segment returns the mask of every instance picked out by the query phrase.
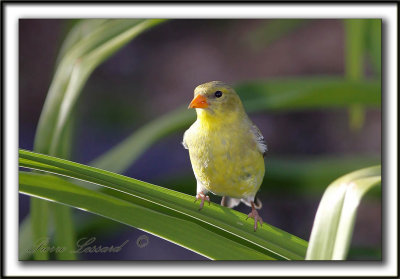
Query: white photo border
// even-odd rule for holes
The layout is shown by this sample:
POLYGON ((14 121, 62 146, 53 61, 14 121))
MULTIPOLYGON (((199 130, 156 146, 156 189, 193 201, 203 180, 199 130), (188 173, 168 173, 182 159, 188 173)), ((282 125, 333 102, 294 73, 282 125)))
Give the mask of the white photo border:
POLYGON ((218 4, 136 3, 96 3, 91 4, 65 3, 31 3, 3 2, 3 81, 5 133, 5 142, 3 146, 5 179, 3 186, 3 268, 3 275, 12 276, 148 276, 283 276, 394 276, 398 275, 397 226, 397 184, 397 121, 398 85, 397 80, 398 72, 398 18, 397 3, 310 3, 284 3, 218 4), (123 262, 86 261, 68 262, 18 262, 18 41, 18 22, 19 18, 383 18, 383 34, 382 47, 383 56, 382 103, 383 123, 382 127, 383 191, 383 262, 362 261, 350 262, 194 262, 172 262, 168 261, 142 262, 127 261, 123 262))

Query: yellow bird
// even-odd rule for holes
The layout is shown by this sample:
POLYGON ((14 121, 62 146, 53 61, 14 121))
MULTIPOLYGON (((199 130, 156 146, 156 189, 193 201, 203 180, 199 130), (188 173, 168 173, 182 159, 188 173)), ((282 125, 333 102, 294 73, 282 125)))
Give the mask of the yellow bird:
POLYGON ((257 221, 262 225, 262 220, 256 209, 261 209, 261 202, 255 196, 262 182, 265 170, 264 157, 267 150, 267 146, 261 133, 248 117, 243 107, 241 100, 233 88, 220 81, 213 81, 197 86, 194 91, 194 97, 188 108, 196 108, 197 119, 184 134, 182 145, 188 149, 192 166, 197 182, 197 191, 196 200, 201 199, 199 210, 203 208, 205 199, 210 203, 210 198, 205 193, 210 192, 216 195, 223 196, 221 204, 228 207, 235 207, 241 202, 251 206, 252 210, 247 216, 254 219, 254 231, 257 231, 257 221))

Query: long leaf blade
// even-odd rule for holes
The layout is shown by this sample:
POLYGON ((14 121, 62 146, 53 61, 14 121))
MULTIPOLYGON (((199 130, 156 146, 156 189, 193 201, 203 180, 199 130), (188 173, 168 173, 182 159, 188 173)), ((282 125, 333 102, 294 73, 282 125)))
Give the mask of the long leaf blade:
MULTIPOLYGON (((222 236, 217 235, 206 228, 175 216, 164 213, 157 212, 124 200, 113 197, 110 195, 83 188, 85 187, 78 186, 66 180, 54 176, 20 172, 20 192, 30 195, 43 198, 84 210, 103 216, 131 226, 138 227, 150 233, 162 229, 164 238, 174 242, 179 237, 179 244, 199 253, 203 251, 210 259, 234 259, 273 260, 273 258, 248 248, 222 236)), ((76 250, 66 250, 65 253, 69 253, 76 250)))
MULTIPOLYGON (((205 208, 199 213, 198 205, 193 203, 194 197, 157 186, 110 172, 53 157, 22 150, 20 150, 20 166, 53 173, 70 177, 101 185, 110 189, 115 197, 131 201, 164 214, 172 215, 176 218, 181 218, 206 227, 215 234, 222 236, 251 249, 276 259, 290 259, 299 260, 304 258, 307 242, 267 224, 254 233, 251 220, 245 220, 247 215, 215 204, 205 208), (118 195, 116 191, 123 194, 118 195)), ((152 232, 163 237, 162 232, 157 231, 152 232)), ((207 255, 207 251, 200 250, 202 254, 207 255)), ((179 236, 175 241, 179 243, 179 236)), ((110 190, 105 193, 110 194, 110 190)))

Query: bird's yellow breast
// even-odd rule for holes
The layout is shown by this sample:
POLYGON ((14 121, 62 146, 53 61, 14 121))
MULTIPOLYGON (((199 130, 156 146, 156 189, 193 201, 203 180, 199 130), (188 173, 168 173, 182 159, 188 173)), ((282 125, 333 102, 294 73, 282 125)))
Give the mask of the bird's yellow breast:
POLYGON ((193 170, 197 180, 201 182, 205 188, 213 193, 221 196, 225 195, 236 198, 241 198, 253 195, 257 192, 262 182, 265 170, 263 157, 257 148, 256 143, 247 125, 239 121, 219 121, 214 119, 212 121, 199 118, 190 128, 185 135, 185 141, 188 147, 193 170))

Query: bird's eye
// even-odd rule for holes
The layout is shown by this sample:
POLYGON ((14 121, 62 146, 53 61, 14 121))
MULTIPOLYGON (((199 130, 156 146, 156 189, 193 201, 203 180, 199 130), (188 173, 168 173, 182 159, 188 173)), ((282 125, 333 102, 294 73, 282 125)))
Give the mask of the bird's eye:
POLYGON ((222 96, 222 92, 221 91, 217 91, 213 94, 218 98, 220 98, 222 96))

